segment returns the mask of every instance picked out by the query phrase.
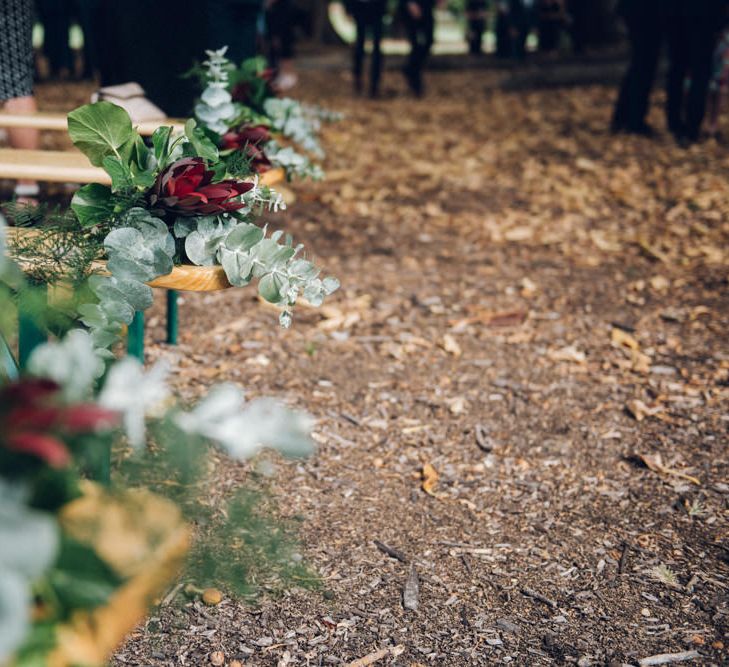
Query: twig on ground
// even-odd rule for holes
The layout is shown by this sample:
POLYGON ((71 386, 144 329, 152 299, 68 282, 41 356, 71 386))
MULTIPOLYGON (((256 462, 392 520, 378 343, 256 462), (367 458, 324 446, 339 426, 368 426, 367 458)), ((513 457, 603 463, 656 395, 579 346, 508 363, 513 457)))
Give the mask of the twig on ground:
POLYGON ((525 587, 521 589, 521 593, 526 596, 534 599, 554 609, 556 609, 558 605, 555 601, 529 588, 525 587))
POLYGON ((347 664, 346 667, 366 667, 382 659, 391 655, 396 656, 400 655, 404 650, 403 646, 399 645, 391 648, 384 648, 357 659, 347 664))
POLYGON ((669 653, 653 655, 639 660, 637 664, 641 667, 649 667, 692 660, 700 657, 700 654, 694 650, 677 653, 669 653))
POLYGON ((402 552, 383 543, 377 540, 373 540, 374 545, 383 553, 403 563, 407 563, 408 561, 407 557, 402 552))
POLYGON ((619 574, 623 574, 626 568, 630 549, 630 545, 626 542, 623 542, 622 550, 619 562, 618 569, 619 574))

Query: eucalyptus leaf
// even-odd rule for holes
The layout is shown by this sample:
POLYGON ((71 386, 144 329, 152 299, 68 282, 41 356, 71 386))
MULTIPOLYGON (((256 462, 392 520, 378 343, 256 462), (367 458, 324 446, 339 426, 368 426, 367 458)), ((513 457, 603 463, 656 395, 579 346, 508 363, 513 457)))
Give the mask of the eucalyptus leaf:
POLYGON ((71 207, 83 227, 90 227, 99 224, 109 219, 114 210, 114 204, 111 189, 107 186, 95 183, 82 186, 74 195, 71 202, 71 207))
POLYGON ((248 285, 252 278, 253 256, 247 253, 231 251, 224 247, 222 247, 219 252, 222 266, 231 285, 238 287, 242 287, 248 285))
POLYGON ((245 251, 249 250, 263 239, 265 233, 263 229, 253 224, 246 224, 244 223, 239 225, 229 233, 225 240, 225 246, 230 250, 245 251))
POLYGON ((185 240, 185 252, 189 260, 196 265, 208 266, 216 264, 218 250, 224 242, 227 236, 238 223, 234 219, 211 216, 197 218, 197 229, 188 234, 185 240))
POLYGON ((93 342, 88 332, 81 329, 73 329, 67 333, 61 341, 49 341, 35 348, 29 357, 26 368, 28 373, 37 377, 49 378, 61 387, 64 398, 70 403, 81 402, 89 399, 95 382, 104 372, 104 366, 95 353, 93 342))
POLYGON ((123 108, 106 101, 91 103, 78 108, 68 114, 68 125, 69 135, 75 146, 85 154, 93 165, 101 166, 105 157, 112 155, 122 159, 125 153, 128 160, 136 133, 133 128, 129 115, 123 108))
POLYGON ((233 101, 231 95, 224 87, 211 85, 204 90, 201 96, 202 102, 211 107, 219 107, 225 104, 229 104, 233 101))

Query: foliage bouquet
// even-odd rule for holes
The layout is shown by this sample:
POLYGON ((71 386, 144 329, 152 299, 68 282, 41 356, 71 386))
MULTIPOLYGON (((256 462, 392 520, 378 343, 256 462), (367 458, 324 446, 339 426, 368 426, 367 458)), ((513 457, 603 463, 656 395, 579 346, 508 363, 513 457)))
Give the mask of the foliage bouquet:
MULTIPOLYGON (((184 133, 175 136, 171 127, 160 127, 153 133, 149 148, 133 126, 125 110, 106 101, 80 107, 68 115, 69 134, 74 144, 95 164, 107 172, 111 185, 92 183, 81 188, 70 203, 74 218, 63 223, 75 233, 74 249, 63 253, 65 262, 81 256, 108 260, 103 270, 111 275, 91 275, 89 283, 97 302, 87 304, 79 311, 99 349, 109 348, 117 339, 123 326, 130 324, 135 311, 143 311, 153 303, 149 283, 172 272, 180 264, 220 268, 231 286, 246 286, 256 278, 262 298, 283 308, 279 319, 284 327, 291 323, 291 309, 302 295, 311 305, 318 305, 340 285, 335 278, 319 278, 319 269, 302 255, 303 245, 294 246, 291 238, 278 231, 268 235, 266 227, 254 224, 261 213, 286 207, 279 193, 259 183, 254 167, 267 159, 248 144, 246 151, 232 151, 226 156, 192 118, 186 123, 184 133)), ((31 262, 47 250, 48 242, 35 242, 21 247, 21 259, 31 262)), ((45 235, 46 241, 55 232, 51 228, 45 235)))
POLYGON ((339 116, 316 107, 305 105, 291 98, 279 98, 272 84, 273 72, 267 68, 265 60, 259 57, 246 60, 238 67, 225 57, 227 46, 217 51, 206 51, 208 59, 196 70, 204 90, 195 108, 195 117, 211 139, 220 146, 223 157, 235 164, 242 156, 250 161, 259 172, 275 167, 283 168, 289 178, 298 177, 323 178, 323 170, 309 158, 321 159, 325 156, 318 138, 322 120, 337 120, 339 116), (275 136, 281 137, 305 152, 298 152, 293 145, 281 145, 275 136))
MULTIPOLYGON (((26 375, 0 385, 0 655, 0 665, 19 667, 103 664, 114 647, 132 630, 187 559, 187 574, 196 580, 241 592, 251 567, 242 559, 251 553, 258 567, 283 580, 303 570, 283 527, 268 525, 255 515, 250 494, 239 494, 224 511, 222 524, 201 513, 204 475, 216 448, 239 460, 251 457, 265 444, 293 457, 311 452, 310 418, 266 399, 246 403, 241 390, 231 385, 216 386, 192 409, 178 404, 165 384, 165 368, 158 365, 147 372, 131 357, 107 365, 96 355, 90 334, 77 328, 60 340, 37 347, 29 361, 26 375), (121 459, 111 487, 84 480, 85 472, 93 475, 109 463, 109 449, 113 444, 121 459), (190 523, 210 523, 222 538, 190 541, 190 523)), ((10 309, 10 292, 29 289, 0 249, 0 312, 10 309)))

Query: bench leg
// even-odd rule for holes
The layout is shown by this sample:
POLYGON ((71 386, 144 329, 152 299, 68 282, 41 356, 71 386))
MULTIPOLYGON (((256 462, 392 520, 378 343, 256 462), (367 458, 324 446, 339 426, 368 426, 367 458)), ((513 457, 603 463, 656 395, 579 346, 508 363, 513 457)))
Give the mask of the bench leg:
POLYGON ((178 294, 176 290, 167 290, 167 344, 176 345, 178 341, 178 294))
POLYGON ((8 380, 12 381, 18 378, 18 365, 4 336, 0 333, 0 364, 5 375, 8 380))
MULTIPOLYGON (((32 352, 39 345, 47 342, 48 338, 47 332, 40 328, 38 326, 31 310, 29 310, 28 305, 22 294, 19 299, 18 308, 18 365, 21 370, 25 367, 32 352)), ((39 290, 46 290, 46 287, 40 288, 39 286, 39 290)))
POLYGON ((86 477, 91 480, 105 486, 110 486, 111 480, 111 459, 112 447, 111 438, 99 438, 98 447, 95 447, 90 455, 86 460, 82 462, 82 469, 86 477))
POLYGON ((128 328, 128 341, 127 348, 128 354, 137 358, 143 363, 144 361, 144 313, 140 311, 136 311, 132 322, 128 328))

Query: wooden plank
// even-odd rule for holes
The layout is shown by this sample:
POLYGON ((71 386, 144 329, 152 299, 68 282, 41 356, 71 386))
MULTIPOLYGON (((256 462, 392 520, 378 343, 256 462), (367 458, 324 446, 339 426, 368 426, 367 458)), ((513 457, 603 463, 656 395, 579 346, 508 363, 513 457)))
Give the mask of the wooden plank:
POLYGON ((20 149, 6 149, 0 149, 0 178, 37 180, 50 182, 91 183, 111 184, 111 179, 103 169, 91 165, 83 154, 69 151, 44 151, 20 149))
MULTIPOLYGON (((0 148, 0 178, 37 180, 46 182, 91 183, 111 184, 111 179, 103 169, 91 165, 83 154, 73 151, 48 151, 0 148)), ((278 168, 263 173, 259 179, 260 184, 272 186, 285 180, 284 169, 278 168)))
MULTIPOLYGON (((9 128, 29 128, 53 131, 67 131, 67 117, 65 113, 38 112, 30 114, 23 114, 0 112, 0 127, 9 128)), ((160 119, 134 123, 138 131, 142 136, 150 136, 159 126, 172 126, 174 131, 181 133, 184 129, 184 122, 177 119, 160 119)))

